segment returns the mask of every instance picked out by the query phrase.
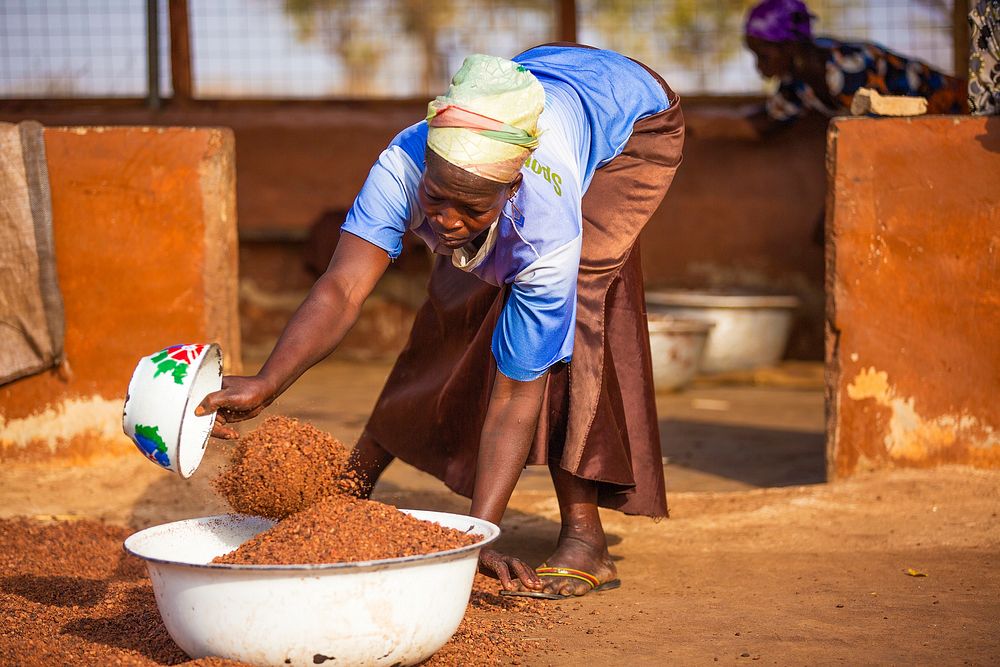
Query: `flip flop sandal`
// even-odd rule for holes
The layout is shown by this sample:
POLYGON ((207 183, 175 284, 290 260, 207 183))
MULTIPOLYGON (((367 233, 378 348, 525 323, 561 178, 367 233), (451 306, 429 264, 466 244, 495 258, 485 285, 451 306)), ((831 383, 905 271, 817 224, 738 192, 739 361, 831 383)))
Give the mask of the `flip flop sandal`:
MULTIPOLYGON (((584 595, 618 588, 622 585, 620 579, 615 579, 602 583, 593 575, 585 571, 569 568, 549 567, 543 564, 535 570, 539 576, 570 578, 580 580, 588 584, 590 588, 584 595)), ((500 596, 525 597, 550 600, 558 600, 583 597, 584 596, 558 594, 539 591, 514 591, 500 590, 500 596)))

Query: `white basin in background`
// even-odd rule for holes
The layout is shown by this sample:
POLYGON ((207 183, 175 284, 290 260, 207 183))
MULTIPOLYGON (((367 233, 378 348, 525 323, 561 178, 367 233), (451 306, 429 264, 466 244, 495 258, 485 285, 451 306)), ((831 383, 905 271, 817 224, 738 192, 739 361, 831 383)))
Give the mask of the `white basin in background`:
POLYGON ((708 337, 713 325, 703 320, 679 318, 654 312, 648 312, 647 316, 652 362, 654 386, 657 392, 675 391, 684 388, 694 377, 700 368, 708 337))
POLYGON ((757 294, 741 291, 700 291, 679 290, 651 290, 646 293, 647 308, 650 313, 702 320, 713 324, 702 360, 701 371, 707 373, 720 373, 776 365, 782 358, 786 349, 795 311, 801 303, 797 297, 790 295, 757 294))

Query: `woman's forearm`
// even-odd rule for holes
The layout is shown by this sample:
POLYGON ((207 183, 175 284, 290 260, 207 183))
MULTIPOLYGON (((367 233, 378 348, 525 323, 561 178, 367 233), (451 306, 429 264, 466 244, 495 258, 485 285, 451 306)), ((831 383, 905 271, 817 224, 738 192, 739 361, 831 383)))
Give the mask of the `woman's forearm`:
POLYGON ((546 384, 546 376, 527 382, 518 382, 498 373, 496 379, 481 436, 471 513, 475 516, 499 524, 525 463, 533 441, 546 384))

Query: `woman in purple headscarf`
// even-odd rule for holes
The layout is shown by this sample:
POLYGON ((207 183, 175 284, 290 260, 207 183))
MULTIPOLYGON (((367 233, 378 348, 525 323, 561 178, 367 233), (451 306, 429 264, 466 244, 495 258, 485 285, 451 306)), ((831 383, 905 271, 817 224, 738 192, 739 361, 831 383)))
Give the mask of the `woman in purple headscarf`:
POLYGON ((937 71, 920 61, 900 55, 874 43, 860 42, 844 42, 829 38, 813 36, 812 22, 815 17, 802 0, 765 0, 752 8, 748 15, 745 27, 746 45, 757 57, 757 68, 762 76, 779 78, 780 88, 750 120, 758 131, 764 133, 800 116, 811 109, 830 116, 846 113, 856 92, 863 87, 874 89, 884 95, 922 96, 928 100, 928 113, 965 113, 965 82, 937 71))

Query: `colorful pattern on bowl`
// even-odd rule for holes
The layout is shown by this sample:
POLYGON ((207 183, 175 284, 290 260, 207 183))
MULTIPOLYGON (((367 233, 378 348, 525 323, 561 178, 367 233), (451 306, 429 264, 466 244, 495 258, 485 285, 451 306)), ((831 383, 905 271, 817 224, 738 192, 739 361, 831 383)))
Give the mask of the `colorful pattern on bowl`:
POLYGON ((152 461, 166 468, 170 468, 170 462, 167 452, 167 447, 159 433, 159 427, 137 424, 135 430, 135 435, 133 440, 142 452, 152 461))
POLYGON ((189 345, 173 345, 152 356, 151 360, 156 366, 155 378, 162 374, 169 373, 176 384, 183 385, 189 367, 201 354, 208 345, 202 344, 193 344, 189 345))

